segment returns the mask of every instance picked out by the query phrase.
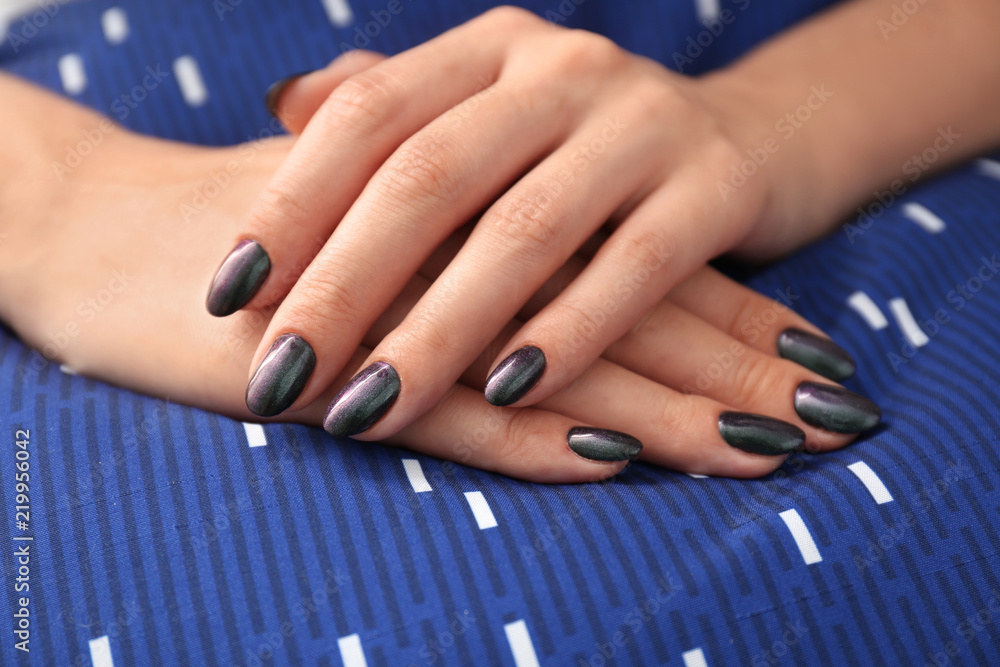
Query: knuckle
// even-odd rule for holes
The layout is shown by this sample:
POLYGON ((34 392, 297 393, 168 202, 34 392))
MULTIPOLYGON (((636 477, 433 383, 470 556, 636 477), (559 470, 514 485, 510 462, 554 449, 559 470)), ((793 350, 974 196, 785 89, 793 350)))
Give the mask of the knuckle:
POLYGON ((633 89, 636 100, 641 103, 648 113, 656 117, 661 117, 665 110, 671 110, 682 104, 687 104, 686 99, 674 84, 653 79, 637 84, 633 89))
POLYGON ((758 296, 747 289, 741 293, 731 311, 731 315, 723 330, 731 337, 744 342, 748 338, 747 328, 752 325, 760 313, 758 296))
POLYGON ((529 253, 533 257, 546 253, 557 234, 556 226, 547 208, 539 198, 531 198, 509 193, 488 213, 487 222, 493 233, 504 247, 513 247, 520 251, 529 253))
POLYGON ((539 24, 544 23, 537 15, 523 8, 511 5, 502 5, 491 9, 482 15, 483 20, 494 27, 501 25, 512 29, 516 29, 539 24))
POLYGON ((420 358, 434 366, 445 365, 456 358, 460 351, 460 340, 437 322, 430 313, 412 315, 402 324, 394 330, 384 344, 388 357, 395 359, 411 359, 420 358))
POLYGON ((412 142, 399 148, 385 166, 380 178, 386 190, 407 200, 417 197, 452 202, 461 190, 460 178, 456 175, 455 170, 448 167, 443 156, 446 152, 441 150, 439 146, 432 146, 416 142, 412 142))
POLYGON ((393 113, 396 108, 397 88, 388 76, 379 70, 370 69, 350 77, 339 85, 330 95, 324 107, 325 112, 334 115, 334 122, 374 129, 380 127, 393 113))
POLYGON ((664 392, 660 411, 659 424, 656 430, 664 442, 688 442, 695 432, 694 416, 700 413, 702 407, 695 396, 664 392))
POLYGON ((365 312, 363 296, 338 281, 320 277, 311 277, 296 287, 297 296, 294 301, 288 303, 287 320, 303 330, 311 330, 322 329, 322 324, 334 316, 338 321, 355 323, 363 321, 365 312))
POLYGON ((253 214, 255 223, 267 229, 274 226, 284 234, 288 232, 289 228, 295 229, 301 227, 309 218, 309 213, 299 198, 280 185, 269 185, 262 194, 254 208, 253 214))
POLYGON ((781 373, 774 359, 765 355, 750 352, 736 362, 732 376, 732 381, 729 385, 729 395, 726 402, 745 409, 759 402, 761 397, 775 396, 780 395, 781 373))
MULTIPOLYGON (((574 299, 565 299, 563 303, 559 304, 558 311, 554 319, 558 327, 546 332, 556 340, 563 338, 568 349, 573 351, 574 356, 590 350, 594 343, 601 338, 601 330, 608 320, 606 316, 602 317, 600 309, 590 304, 582 303, 574 299)), ((550 350, 548 354, 550 363, 555 362, 554 356, 557 350, 550 350)))
POLYGON ((660 231, 652 230, 644 230, 636 234, 624 235, 619 244, 615 244, 616 252, 623 265, 628 267, 630 274, 627 278, 632 278, 634 282, 642 283, 648 280, 651 273, 662 268, 667 260, 674 255, 673 244, 669 238, 660 231))
POLYGON ((499 459, 504 461, 507 467, 525 470, 531 468, 531 464, 539 458, 533 448, 547 441, 551 437, 551 433, 545 427, 544 420, 539 418, 538 411, 530 409, 519 409, 515 410, 507 409, 508 417, 501 442, 497 443, 499 459))
POLYGON ((561 35, 558 49, 552 61, 561 69, 583 70, 591 72, 621 65, 627 60, 625 52, 610 39, 601 35, 580 29, 565 30, 561 35))

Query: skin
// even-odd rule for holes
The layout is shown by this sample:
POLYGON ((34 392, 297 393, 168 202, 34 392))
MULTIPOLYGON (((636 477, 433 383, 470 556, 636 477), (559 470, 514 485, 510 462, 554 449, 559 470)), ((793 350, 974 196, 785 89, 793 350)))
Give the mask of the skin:
POLYGON ((391 436, 431 408, 555 272, 608 221, 613 232, 593 253, 591 262, 525 323, 493 358, 492 367, 525 344, 540 347, 547 357, 546 372, 515 407, 536 406, 579 379, 613 342, 628 334, 670 292, 720 252, 766 260, 824 235, 841 216, 905 173, 905 165, 950 126, 960 137, 924 173, 934 171, 997 145, 1000 54, 989 27, 1000 20, 1000 6, 989 0, 927 4, 894 33, 879 27, 892 13, 891 1, 859 0, 844 4, 778 37, 726 70, 696 80, 620 50, 601 36, 558 28, 520 10, 501 7, 393 59, 361 55, 290 85, 285 95, 304 98, 289 125, 303 130, 300 140, 231 240, 258 239, 277 267, 306 266, 265 283, 249 310, 280 304, 253 358, 252 369, 279 334, 297 332, 317 348, 318 366, 296 405, 313 401, 348 364, 349 351, 443 241, 471 217, 483 211, 476 228, 402 323, 383 338, 362 365, 385 361, 398 371, 403 389, 389 412, 359 439, 374 440, 391 436), (732 185, 733 170, 763 149, 767 158, 745 182, 732 185), (349 155, 353 168, 346 176, 338 167, 349 155))
MULTIPOLYGON (((2 166, 22 177, 2 182, 0 234, 0 317, 28 343, 48 354, 31 362, 65 363, 79 372, 155 396, 254 421, 245 404, 246 370, 270 322, 270 311, 249 311, 220 320, 204 310, 204 286, 248 210, 248 204, 287 158, 294 139, 284 138, 234 148, 210 149, 150 139, 113 127, 89 157, 60 180, 51 169, 81 137, 108 122, 94 113, 11 77, 0 76, 0 96, 19 102, 0 108, 2 119, 12 128, 12 150, 0 154, 2 166), (187 223, 178 212, 192 201, 195 192, 234 159, 242 165, 231 184, 187 223), (114 286, 114 297, 104 305, 94 298, 114 286)), ((663 299, 642 323, 595 361, 578 380, 530 409, 497 408, 486 403, 481 391, 493 360, 525 322, 541 310, 589 265, 586 253, 568 260, 471 364, 437 404, 389 440, 414 450, 537 482, 580 482, 606 478, 619 472, 625 464, 588 461, 568 448, 567 434, 576 427, 607 428, 631 434, 645 443, 640 458, 654 464, 706 475, 753 477, 772 472, 784 458, 748 454, 726 445, 717 431, 717 415, 726 410, 760 411, 805 429, 814 452, 844 446, 853 436, 830 434, 800 422, 791 399, 799 382, 823 378, 775 355, 777 335, 788 326, 821 333, 793 312, 707 269, 701 269, 677 289, 677 300, 663 299), (736 363, 701 395, 682 394, 683 385, 697 381, 697 364, 684 365, 677 349, 698 347, 706 360, 736 344, 746 346, 736 363), (772 328, 751 337, 743 325, 769 311, 778 313, 772 328)), ((469 238, 467 226, 441 245, 373 324, 340 373, 309 405, 283 413, 281 420, 320 425, 327 403, 371 354, 372 348, 398 327, 469 238)))

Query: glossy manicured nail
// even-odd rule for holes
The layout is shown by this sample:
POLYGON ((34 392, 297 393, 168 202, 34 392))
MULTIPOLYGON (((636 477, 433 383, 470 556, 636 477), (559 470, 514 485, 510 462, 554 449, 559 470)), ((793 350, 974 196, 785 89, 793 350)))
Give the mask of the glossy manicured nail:
POLYGON ((400 379, 396 371, 390 364, 383 362, 376 362, 358 373, 338 394, 329 405, 324 420, 324 429, 332 435, 339 437, 356 435, 369 429, 385 414, 397 399, 400 389, 400 379))
POLYGON ((794 407, 800 418, 808 424, 834 432, 851 434, 860 433, 878 425, 881 419, 881 410, 875 403, 860 395, 838 386, 803 381, 797 388, 794 397, 794 407))
POLYGON ((839 381, 849 378, 855 373, 856 363, 849 353, 830 340, 795 328, 789 328, 781 333, 777 342, 778 353, 783 358, 790 360, 831 380, 839 381))
POLYGON ((576 453, 584 458, 597 461, 623 461, 635 459, 641 451, 643 446, 639 440, 627 434, 617 431, 586 427, 574 427, 568 433, 567 440, 570 448, 576 453))
POLYGON ((246 405, 256 416, 267 417, 278 415, 292 405, 305 386, 315 367, 316 359, 313 349, 302 337, 296 334, 285 334, 277 338, 259 365, 248 385, 246 393, 246 405))
POLYGON ((223 262, 214 278, 207 297, 206 304, 209 313, 219 318, 235 313, 249 302, 257 292, 267 277, 271 266, 269 257, 260 244, 252 240, 244 240, 239 243, 223 262))
POLYGON ((528 345, 515 351, 500 363, 487 380, 484 392, 486 399, 492 404, 498 406, 506 406, 517 402, 535 385, 542 375, 546 366, 546 357, 540 348, 528 345))
POLYGON ((265 100, 266 108, 273 117, 278 118, 278 106, 281 97, 286 88, 292 83, 302 77, 316 70, 308 70, 291 75, 274 82, 267 90, 265 94, 265 100))
POLYGON ((730 445, 738 449, 752 453, 768 455, 782 455, 802 447, 805 441, 805 433, 795 425, 776 419, 751 413, 725 412, 719 415, 718 427, 723 439, 730 445))

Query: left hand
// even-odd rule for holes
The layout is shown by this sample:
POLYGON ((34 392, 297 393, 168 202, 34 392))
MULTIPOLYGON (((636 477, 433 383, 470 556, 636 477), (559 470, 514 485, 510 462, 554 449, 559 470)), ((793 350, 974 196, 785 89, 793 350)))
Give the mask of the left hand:
MULTIPOLYGON (((614 342, 630 331, 671 289, 713 257, 734 248, 750 234, 759 239, 775 187, 762 175, 723 199, 717 187, 742 159, 721 116, 702 100, 695 82, 624 51, 597 34, 560 29, 522 10, 501 7, 399 56, 358 67, 325 99, 236 238, 256 240, 267 256, 270 273, 254 272, 255 285, 240 284, 244 299, 219 293, 235 283, 224 264, 209 299, 228 304, 217 315, 247 305, 256 310, 281 302, 252 361, 255 369, 279 335, 295 332, 314 348, 318 364, 291 410, 312 403, 349 363, 351 352, 436 248, 459 227, 485 209, 467 242, 402 322, 377 345, 362 367, 385 361, 397 372, 402 389, 388 413, 364 433, 338 431, 345 410, 367 409, 334 401, 326 422, 330 432, 373 440, 388 438, 434 406, 523 306, 607 221, 616 228, 583 271, 515 333, 493 365, 528 345, 544 351, 544 374, 517 392, 485 392, 495 404, 525 406, 540 403, 580 376, 614 342)), ((521 370, 513 363, 493 385, 511 383, 521 370)))

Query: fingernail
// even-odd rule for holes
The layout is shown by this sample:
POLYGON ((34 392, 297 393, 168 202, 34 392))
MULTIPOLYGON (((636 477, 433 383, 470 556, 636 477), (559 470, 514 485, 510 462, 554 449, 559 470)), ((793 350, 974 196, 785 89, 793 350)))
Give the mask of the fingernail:
POLYGON ((856 363, 849 353, 832 341, 796 328, 789 328, 781 333, 777 342, 779 356, 792 361, 829 379, 839 381, 849 378, 855 373, 856 363))
POLYGON ((244 240, 239 243, 223 262, 216 273, 207 297, 206 304, 209 313, 218 317, 224 317, 236 312, 248 303, 257 292, 267 277, 271 266, 269 257, 260 244, 252 240, 244 240))
POLYGON ((581 457, 596 461, 623 461, 635 459, 644 447, 639 440, 627 434, 617 431, 586 427, 574 427, 568 433, 567 440, 570 448, 581 457))
POLYGON ((271 84, 265 94, 265 103, 268 111, 273 117, 278 118, 278 104, 283 93, 288 86, 299 78, 311 73, 316 70, 308 70, 285 77, 271 84))
POLYGON ((305 386, 315 367, 316 358, 313 349, 302 337, 296 334, 284 334, 277 338, 259 365, 248 385, 246 393, 246 405, 256 416, 267 417, 278 415, 292 405, 305 386))
POLYGON ((741 450, 762 455, 782 455, 801 448, 805 441, 805 433, 795 425, 776 419, 751 413, 725 412, 719 415, 718 427, 723 439, 730 445, 741 450))
POLYGON ((546 366, 546 357, 540 348, 528 345, 515 351, 500 363, 487 380, 484 392, 486 399, 492 404, 498 406, 509 406, 519 400, 535 385, 542 375, 546 366))
POLYGON ((397 399, 400 389, 400 380, 398 374, 390 364, 383 362, 376 362, 358 373, 338 394, 328 407, 324 421, 324 429, 332 435, 339 437, 356 435, 369 429, 385 414, 397 399))
POLYGON ((797 387, 794 397, 794 406, 800 418, 807 423, 833 432, 853 434, 868 430, 878 425, 881 419, 881 410, 875 403, 864 397, 841 387, 804 381, 797 387))

